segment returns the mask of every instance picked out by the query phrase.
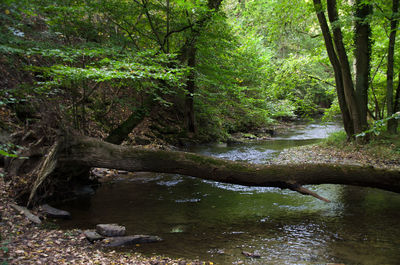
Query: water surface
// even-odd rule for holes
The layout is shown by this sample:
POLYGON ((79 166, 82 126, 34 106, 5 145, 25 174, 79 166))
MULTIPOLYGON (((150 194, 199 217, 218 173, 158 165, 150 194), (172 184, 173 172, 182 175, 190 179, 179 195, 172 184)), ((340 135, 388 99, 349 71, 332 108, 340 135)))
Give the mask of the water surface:
MULTIPOLYGON (((126 226, 128 234, 148 234, 161 236, 164 240, 160 243, 136 246, 122 249, 124 251, 140 252, 149 255, 156 254, 193 259, 209 260, 221 264, 229 264, 243 262, 247 264, 323 264, 331 262, 350 264, 400 264, 400 195, 373 189, 335 185, 321 185, 310 188, 323 196, 331 199, 333 203, 327 203, 290 191, 273 188, 247 187, 237 185, 212 182, 184 176, 167 174, 139 173, 133 178, 122 180, 101 186, 93 197, 80 199, 60 206, 73 214, 73 220, 60 222, 61 227, 93 228, 97 223, 118 223, 126 226), (247 258, 241 254, 242 251, 257 252, 262 255, 260 259, 247 258)), ((326 132, 338 130, 339 126, 335 124, 325 126, 311 124, 301 125, 274 140, 248 144, 229 146, 212 145, 193 148, 190 151, 235 160, 242 160, 254 163, 264 163, 276 156, 285 148, 312 143, 326 136, 326 132)))

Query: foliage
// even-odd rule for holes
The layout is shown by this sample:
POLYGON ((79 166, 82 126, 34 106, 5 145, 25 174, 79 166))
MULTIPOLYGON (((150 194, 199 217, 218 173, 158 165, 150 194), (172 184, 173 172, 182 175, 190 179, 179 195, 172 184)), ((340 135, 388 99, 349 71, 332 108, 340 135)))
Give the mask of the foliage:
POLYGON ((263 61, 266 78, 264 78, 263 83, 271 100, 283 100, 291 103, 289 109, 294 109, 296 114, 304 116, 312 115, 318 111, 319 106, 329 107, 333 99, 332 72, 327 70, 326 65, 327 60, 321 40, 315 37, 315 18, 308 5, 302 1, 271 1, 267 2, 258 0, 249 2, 245 6, 229 4, 232 13, 240 13, 240 15, 232 16, 232 20, 244 29, 238 30, 238 34, 243 34, 245 39, 257 39, 257 45, 263 47, 265 56, 263 61))
POLYGON ((383 119, 374 121, 374 123, 371 127, 370 129, 366 130, 361 133, 356 135, 356 137, 362 137, 368 134, 370 134, 372 133, 376 135, 380 135, 385 128, 387 121, 392 119, 399 120, 400 118, 400 112, 397 112, 390 116, 383 119))
POLYGON ((332 121, 336 119, 340 114, 341 113, 337 98, 335 98, 330 107, 324 110, 324 114, 322 120, 323 122, 332 121))
POLYGON ((200 124, 205 124, 209 122, 210 117, 220 117, 219 126, 230 132, 258 126, 262 126, 272 122, 272 118, 271 113, 274 109, 268 108, 270 103, 265 92, 265 88, 263 85, 265 78, 264 62, 266 54, 262 51, 263 47, 257 46, 257 39, 246 39, 247 42, 241 42, 238 37, 234 35, 232 27, 228 24, 224 24, 220 23, 207 30, 207 35, 203 36, 198 45, 199 55, 201 59, 198 65, 198 86, 201 88, 198 93, 197 107, 208 114, 199 117, 200 124))

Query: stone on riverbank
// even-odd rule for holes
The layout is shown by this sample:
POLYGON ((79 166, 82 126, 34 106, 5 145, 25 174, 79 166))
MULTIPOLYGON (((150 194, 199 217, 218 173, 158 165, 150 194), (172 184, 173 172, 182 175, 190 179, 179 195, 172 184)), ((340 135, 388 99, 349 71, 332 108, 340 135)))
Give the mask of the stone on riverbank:
POLYGON ((48 217, 54 218, 69 219, 71 218, 71 214, 69 212, 62 210, 54 208, 47 204, 45 204, 40 206, 40 210, 48 217))
POLYGON ((162 241, 161 237, 156 236, 142 235, 135 235, 131 236, 113 237, 111 237, 104 240, 103 239, 104 245, 104 246, 111 247, 124 246, 136 244, 149 243, 153 243, 162 241))
POLYGON ((97 225, 96 226, 96 230, 99 234, 104 236, 107 237, 117 237, 124 236, 126 232, 126 228, 117 224, 99 224, 97 225))
POLYGON ((101 235, 94 230, 85 230, 83 233, 88 240, 88 241, 94 243, 92 242, 100 240, 104 239, 104 236, 101 235))

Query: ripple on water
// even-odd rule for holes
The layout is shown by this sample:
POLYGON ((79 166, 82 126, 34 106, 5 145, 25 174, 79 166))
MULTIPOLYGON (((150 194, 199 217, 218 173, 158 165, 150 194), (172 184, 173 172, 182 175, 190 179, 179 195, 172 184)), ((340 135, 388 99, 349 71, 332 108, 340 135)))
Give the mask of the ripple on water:
POLYGON ((265 148, 261 149, 256 147, 252 147, 248 146, 250 147, 242 147, 235 150, 231 150, 224 152, 219 153, 215 153, 215 151, 205 150, 207 151, 205 151, 201 153, 208 156, 213 156, 219 158, 236 161, 245 161, 250 163, 261 164, 266 162, 272 155, 273 154, 278 152, 276 150, 266 149, 265 148))
POLYGON ((213 187, 224 190, 239 192, 242 194, 246 194, 251 195, 255 193, 277 192, 281 191, 280 190, 279 188, 267 187, 252 187, 239 185, 233 184, 223 183, 212 181, 206 180, 202 180, 202 182, 210 185, 213 187))
POLYGON ((181 199, 175 200, 175 202, 180 203, 194 203, 202 201, 200 200, 202 199, 194 198, 191 198, 187 199, 181 199))

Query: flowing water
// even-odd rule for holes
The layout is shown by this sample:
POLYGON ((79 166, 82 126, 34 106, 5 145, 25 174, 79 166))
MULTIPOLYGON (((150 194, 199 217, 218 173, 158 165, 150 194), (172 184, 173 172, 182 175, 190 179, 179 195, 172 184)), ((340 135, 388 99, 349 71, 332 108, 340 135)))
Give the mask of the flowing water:
MULTIPOLYGON (((334 185, 321 185, 309 188, 330 199, 332 203, 325 203, 314 198, 289 191, 272 188, 246 187, 207 181, 185 176, 166 174, 140 173, 133 178, 123 179, 99 187, 94 196, 69 202, 58 207, 72 212, 73 219, 59 223, 63 228, 92 228, 99 223, 118 223, 126 226, 128 234, 148 234, 162 236, 163 242, 120 249, 124 251, 140 252, 149 255, 155 254, 192 259, 209 260, 219 264, 319 264, 334 263, 357 264, 400 264, 400 195, 374 189, 334 185), (262 256, 258 259, 245 257, 241 251, 256 252, 262 256)), ((230 146, 217 145, 197 147, 189 151, 235 160, 242 160, 254 163, 263 163, 278 155, 280 151, 286 148, 313 143, 326 136, 328 132, 338 130, 339 126, 334 124, 326 125, 300 125, 273 140, 255 143, 230 146)))

